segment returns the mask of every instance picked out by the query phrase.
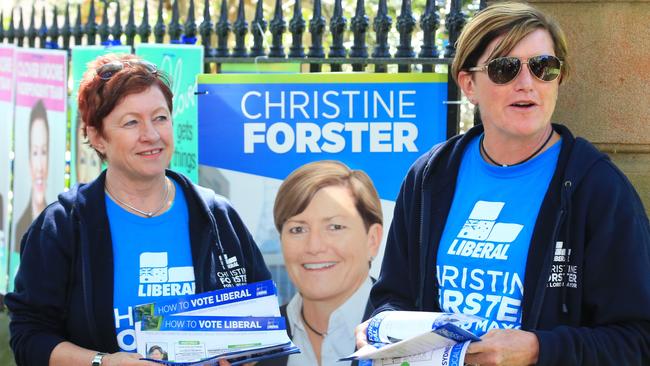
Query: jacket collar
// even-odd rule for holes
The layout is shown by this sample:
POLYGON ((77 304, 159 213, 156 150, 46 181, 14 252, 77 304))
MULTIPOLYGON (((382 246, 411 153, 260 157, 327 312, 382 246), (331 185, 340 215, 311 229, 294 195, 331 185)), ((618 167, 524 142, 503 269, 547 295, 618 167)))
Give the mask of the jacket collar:
POLYGON ((81 259, 81 277, 84 290, 84 307, 88 313, 87 317, 90 334, 94 336, 93 343, 104 346, 109 346, 109 351, 113 352, 118 350, 115 327, 113 317, 113 288, 114 268, 112 242, 105 201, 105 195, 104 191, 106 175, 106 170, 90 184, 79 186, 75 204, 79 217, 79 244, 78 248, 81 259))
MULTIPOLYGON (((112 240, 106 207, 104 190, 107 171, 103 171, 93 182, 72 188, 70 195, 74 197, 73 203, 78 222, 78 248, 81 259, 81 278, 84 291, 84 308, 86 309, 90 332, 95 338, 93 342, 106 351, 115 352, 119 350, 117 342, 113 311, 114 269, 112 240)), ((209 259, 208 250, 211 242, 220 245, 216 232, 216 222, 206 202, 207 198, 203 196, 189 180, 183 176, 168 170, 165 174, 180 185, 186 198, 190 227, 190 244, 194 268, 196 289, 197 293, 215 289, 217 279, 212 279, 205 273, 209 268, 209 259)))

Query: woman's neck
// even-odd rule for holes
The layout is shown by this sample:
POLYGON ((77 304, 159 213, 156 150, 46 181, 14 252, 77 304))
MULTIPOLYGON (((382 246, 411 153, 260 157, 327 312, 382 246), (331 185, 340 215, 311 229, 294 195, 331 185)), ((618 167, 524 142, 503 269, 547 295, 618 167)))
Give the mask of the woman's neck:
POLYGON ((44 201, 36 201, 32 200, 31 205, 32 217, 35 218, 44 210, 46 205, 44 201))
POLYGON ((304 327, 319 365, 321 365, 321 350, 323 341, 329 329, 329 324, 332 314, 354 295, 368 278, 367 272, 365 277, 360 280, 349 292, 342 296, 325 300, 315 300, 302 297, 302 302, 301 315, 303 318, 304 327))
POLYGON ((301 311, 302 319, 305 324, 305 330, 306 332, 316 359, 319 365, 321 365, 321 351, 324 338, 327 334, 329 326, 329 320, 331 315, 336 309, 331 303, 319 301, 311 301, 308 299, 303 298, 303 302, 301 311))
POLYGON ((540 132, 528 137, 522 137, 506 136, 493 129, 486 126, 481 148, 481 154, 486 161, 493 164, 509 166, 518 164, 527 161, 544 152, 560 139, 560 136, 554 132, 550 124, 540 132))
POLYGON ((330 316, 338 307, 329 302, 319 301, 314 301, 303 298, 302 310, 303 320, 320 333, 325 334, 328 329, 330 316))
POLYGON ((144 211, 152 211, 158 209, 170 190, 165 174, 148 179, 136 180, 118 173, 112 172, 109 166, 106 175, 106 181, 105 185, 111 196, 132 206, 144 211))

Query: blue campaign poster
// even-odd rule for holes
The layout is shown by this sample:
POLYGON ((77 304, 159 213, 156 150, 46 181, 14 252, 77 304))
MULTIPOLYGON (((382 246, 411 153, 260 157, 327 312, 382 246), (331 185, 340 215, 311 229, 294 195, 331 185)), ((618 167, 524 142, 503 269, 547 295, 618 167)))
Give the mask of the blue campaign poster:
MULTIPOLYGON (((446 75, 428 74, 315 73, 311 74, 224 74, 198 75, 199 152, 200 180, 230 199, 244 219, 273 270, 273 264, 282 265, 279 240, 272 221, 272 206, 278 186, 291 171, 308 162, 326 159, 340 160, 353 169, 363 169, 372 179, 382 200, 386 233, 391 220, 394 204, 403 178, 412 162, 435 144, 446 139, 446 116, 447 82, 446 75)), ((379 273, 377 264, 370 273, 379 273)), ((383 248, 375 262, 380 262, 383 248)), ((279 282, 278 289, 285 287, 279 282)))

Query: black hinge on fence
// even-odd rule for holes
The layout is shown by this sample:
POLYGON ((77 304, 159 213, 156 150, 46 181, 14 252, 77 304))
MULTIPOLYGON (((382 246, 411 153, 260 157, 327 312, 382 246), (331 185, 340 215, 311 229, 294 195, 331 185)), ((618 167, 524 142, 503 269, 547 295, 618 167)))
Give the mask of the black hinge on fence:
MULTIPOLYGON (((374 58, 391 58, 388 42, 388 34, 392 25, 392 18, 388 15, 387 4, 387 0, 379 0, 378 11, 373 23, 373 29, 376 34, 376 43, 372 54, 370 55, 374 58)), ((384 73, 388 71, 385 64, 375 64, 375 72, 384 73)))
MULTIPOLYGON (((55 6, 53 9, 53 22, 51 27, 47 31, 47 35, 49 39, 46 44, 45 47, 49 49, 57 49, 59 48, 58 44, 58 40, 60 32, 57 19, 58 17, 58 8, 55 6)), ((44 13, 42 18, 45 19, 44 13)), ((45 24, 44 20, 43 22, 44 26, 45 24)))
POLYGON ((301 0, 295 0, 294 9, 294 13, 289 25, 290 32, 292 33, 292 46, 290 47, 289 58, 301 58, 305 57, 304 50, 302 43, 302 38, 306 27, 306 23, 302 15, 301 0))
POLYGON ((5 35, 3 24, 4 24, 4 14, 2 10, 0 10, 0 43, 2 43, 4 41, 5 35))
POLYGON ((143 15, 142 21, 140 25, 137 29, 137 32, 140 37, 140 41, 143 43, 148 43, 152 32, 152 28, 149 22, 149 18, 148 1, 145 0, 144 4, 143 15))
MULTIPOLYGON (((209 4, 209 0, 205 0, 204 5, 204 9, 203 20, 199 26, 199 33, 201 36, 201 41, 203 45, 204 49, 204 56, 211 56, 211 47, 212 41, 213 25, 211 21, 209 4)), ((209 72, 209 67, 204 71, 209 72)))
MULTIPOLYGON (((330 31, 332 35, 332 43, 328 54, 328 58, 346 58, 346 50, 343 44, 345 31, 347 26, 347 20, 343 15, 342 0, 336 0, 333 14, 330 20, 330 31)), ((331 64, 331 71, 336 72, 342 71, 342 65, 338 64, 331 64)))
MULTIPOLYGON (((65 7, 64 18, 64 23, 62 27, 60 32, 63 42, 63 49, 70 49, 70 39, 72 35, 72 30, 70 20, 70 7, 68 2, 65 7)), ((56 42, 58 40, 52 40, 56 42)))
POLYGON ((274 14, 273 18, 270 23, 270 31, 272 35, 272 43, 269 52, 269 57, 284 58, 285 56, 284 48, 283 43, 283 35, 286 30, 286 23, 283 17, 282 6, 282 0, 276 0, 275 3, 274 14))
POLYGON ((245 18, 244 0, 239 0, 237 18, 234 24, 233 30, 235 35, 235 47, 233 48, 232 57, 247 57, 247 52, 245 44, 245 37, 248 31, 248 24, 245 18))
POLYGON ((102 18, 101 23, 100 23, 98 28, 98 32, 100 39, 100 44, 103 45, 108 45, 109 39, 109 33, 110 35, 108 20, 108 4, 104 1, 104 6, 102 18))
MULTIPOLYGON (((357 0, 357 3, 354 17, 352 19, 351 29, 353 32, 353 44, 351 48, 350 57, 353 58, 368 58, 368 52, 366 42, 366 33, 369 26, 369 19, 365 12, 365 5, 364 0, 357 0)), ((353 71, 357 72, 362 71, 365 67, 365 63, 353 63, 352 65, 353 71)))
MULTIPOLYGON (((427 0, 424 12, 420 19, 420 24, 423 34, 423 40, 418 58, 437 58, 439 54, 435 42, 435 38, 436 32, 440 24, 440 18, 436 10, 436 4, 435 0, 427 0)), ((433 72, 433 65, 423 65, 423 72, 433 72)))
MULTIPOLYGON (((314 0, 313 16, 309 23, 309 31, 311 35, 311 44, 307 56, 309 58, 314 58, 323 59, 325 56, 322 40, 326 23, 325 19, 322 15, 322 7, 321 0, 314 0)), ((310 72, 320 72, 322 69, 320 64, 310 64, 310 72)))
MULTIPOLYGON (((446 18, 446 23, 449 36, 449 42, 445 49, 445 57, 452 59, 455 55, 455 44, 465 23, 465 17, 461 10, 461 0, 452 0, 450 11, 446 18)), ((458 130, 460 118, 460 104, 454 103, 448 104, 447 133, 448 138, 458 134, 458 130)), ((448 67, 448 100, 453 101, 458 101, 461 97, 460 91, 452 76, 451 67, 448 67)))
POLYGON ((81 7, 79 3, 77 6, 77 16, 74 28, 73 29, 73 35, 75 39, 75 45, 81 45, 83 40, 84 30, 84 29, 82 25, 81 14, 81 7))
POLYGON ((231 30, 231 25, 228 19, 228 15, 227 0, 222 0, 219 20, 216 25, 215 32, 217 35, 217 48, 215 54, 216 57, 225 57, 229 56, 228 41, 228 36, 231 30))
POLYGON ((197 40, 197 26, 195 20, 195 11, 194 0, 190 0, 188 10, 188 14, 186 18, 186 21, 183 26, 184 31, 184 35, 181 36, 181 43, 188 44, 195 44, 197 40))
POLYGON ((87 37, 86 39, 88 45, 95 45, 96 41, 96 37, 98 30, 98 26, 95 21, 95 16, 96 12, 95 11, 94 0, 91 0, 90 4, 89 13, 86 24, 85 29, 85 33, 87 37))
MULTIPOLYGON (((412 35, 416 25, 416 21, 412 13, 412 9, 411 0, 403 0, 400 14, 397 18, 397 30, 399 31, 400 37, 399 43, 395 57, 411 58, 415 57, 415 53, 411 44, 412 35)), ((411 72, 411 65, 398 65, 398 72, 411 72)))
POLYGON ((131 47, 135 46, 134 45, 135 37, 137 33, 137 28, 135 24, 134 4, 133 0, 130 0, 130 9, 128 15, 128 19, 126 24, 124 28, 124 33, 126 37, 126 44, 131 47))
POLYGON ((264 18, 263 11, 263 0, 257 0, 256 9, 255 13, 254 18, 251 24, 251 32, 253 36, 253 45, 250 50, 250 57, 257 57, 265 55, 264 40, 264 35, 267 29, 267 22, 264 18))
POLYGON ((181 34, 183 30, 180 24, 179 19, 179 13, 178 0, 174 0, 172 7, 172 13, 170 22, 168 25, 168 32, 170 43, 175 44, 180 43, 181 34))

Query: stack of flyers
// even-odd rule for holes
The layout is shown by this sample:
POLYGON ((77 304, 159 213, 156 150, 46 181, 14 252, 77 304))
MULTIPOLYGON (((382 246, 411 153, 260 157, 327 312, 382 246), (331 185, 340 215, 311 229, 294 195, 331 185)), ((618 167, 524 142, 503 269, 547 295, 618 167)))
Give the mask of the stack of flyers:
POLYGON ((472 315, 431 312, 387 311, 378 314, 370 320, 367 331, 367 337, 369 344, 342 360, 367 360, 359 364, 378 366, 408 364, 412 366, 449 365, 457 365, 462 366, 466 350, 470 342, 481 339, 463 328, 482 319, 472 315))
POLYGON ((271 280, 221 290, 176 298, 161 302, 138 306, 135 311, 137 321, 135 325, 137 352, 146 356, 148 360, 170 365, 216 365, 220 359, 227 359, 234 365, 300 352, 287 336, 285 319, 280 316, 276 287, 271 280))

